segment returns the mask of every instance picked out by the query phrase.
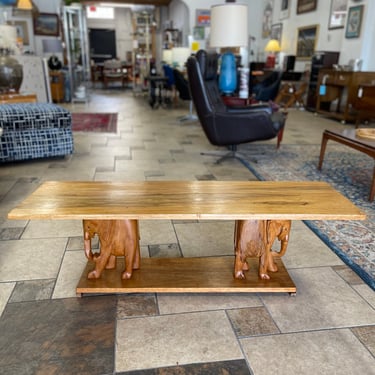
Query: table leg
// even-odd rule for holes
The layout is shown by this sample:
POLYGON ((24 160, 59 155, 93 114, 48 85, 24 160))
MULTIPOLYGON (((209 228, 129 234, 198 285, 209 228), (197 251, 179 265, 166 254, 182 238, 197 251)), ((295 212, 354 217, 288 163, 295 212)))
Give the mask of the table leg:
POLYGON ((328 137, 326 133, 324 131, 321 144, 320 155, 319 159, 318 170, 321 170, 324 158, 326 147, 328 141, 328 137))
MULTIPOLYGON (((374 167, 372 181, 371 188, 370 190, 369 201, 373 202, 372 201, 374 200, 375 192, 375 164, 374 167)), ((375 159, 374 160, 375 162, 375 159)))
POLYGON ((95 269, 88 273, 87 277, 90 279, 99 279, 104 269, 112 269, 116 268, 116 256, 125 256, 125 269, 122 274, 122 279, 129 279, 132 275, 133 269, 139 269, 140 265, 139 230, 138 220, 83 220, 84 240, 85 253, 87 258, 95 262, 95 269), (93 253, 91 247, 91 239, 94 235, 98 235, 100 244, 100 253, 93 253))
POLYGON ((273 259, 285 255, 288 244, 291 225, 291 220, 237 220, 235 224, 235 254, 234 277, 238 279, 244 279, 245 275, 243 271, 247 271, 249 269, 246 258, 251 257, 259 257, 259 266, 258 273, 260 279, 270 280, 268 271, 277 273, 278 269, 273 259), (280 251, 273 251, 272 246, 277 238, 281 242, 280 251))

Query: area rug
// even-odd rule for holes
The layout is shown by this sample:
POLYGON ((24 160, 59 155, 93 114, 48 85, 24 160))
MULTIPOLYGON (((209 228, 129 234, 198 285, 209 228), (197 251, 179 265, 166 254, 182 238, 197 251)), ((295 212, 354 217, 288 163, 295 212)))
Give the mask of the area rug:
POLYGON ((100 132, 117 133, 117 113, 72 113, 72 131, 95 132, 100 132))
POLYGON ((323 164, 322 171, 317 170, 320 149, 320 145, 282 145, 278 151, 274 145, 245 145, 241 147, 240 152, 243 158, 242 163, 261 180, 294 181, 308 180, 313 181, 324 181, 329 183, 361 209, 366 212, 368 218, 364 221, 305 221, 306 225, 310 228, 349 266, 375 291, 375 201, 369 203, 368 199, 374 165, 374 160, 369 156, 341 145, 328 142, 323 164))

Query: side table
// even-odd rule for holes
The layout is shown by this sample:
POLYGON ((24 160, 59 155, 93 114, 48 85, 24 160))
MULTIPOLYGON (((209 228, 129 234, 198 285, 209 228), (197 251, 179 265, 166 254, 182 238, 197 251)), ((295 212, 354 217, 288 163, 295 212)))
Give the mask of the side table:
POLYGON ((50 71, 49 73, 50 79, 50 83, 52 99, 54 103, 59 103, 64 101, 65 92, 64 89, 64 75, 62 71, 50 71))
POLYGON ((1 94, 0 97, 0 104, 6 104, 25 103, 36 103, 37 101, 37 96, 36 94, 18 93, 11 93, 9 94, 1 94))

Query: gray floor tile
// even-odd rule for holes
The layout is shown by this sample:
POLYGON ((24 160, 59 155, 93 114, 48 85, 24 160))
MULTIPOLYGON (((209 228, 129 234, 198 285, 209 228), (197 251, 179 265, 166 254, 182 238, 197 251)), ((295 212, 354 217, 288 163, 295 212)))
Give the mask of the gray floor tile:
POLYGON ((224 311, 182 314, 156 317, 128 319, 117 321, 116 372, 125 371, 187 364, 194 363, 239 359, 243 358, 241 351, 224 311))
POLYGON ((343 375, 362 374, 375 375, 375 360, 367 350, 347 328, 343 330, 336 330, 298 333, 261 337, 247 338, 240 341, 254 375, 274 375, 276 370, 278 375, 304 374, 305 375, 327 375, 338 374, 343 375))
POLYGON ((263 294, 261 298, 272 317, 282 332, 289 332, 346 327, 358 325, 375 324, 375 310, 364 300, 344 281, 330 268, 304 268, 306 269, 290 270, 289 273, 297 286, 297 293, 296 297, 291 297, 287 295, 263 294))

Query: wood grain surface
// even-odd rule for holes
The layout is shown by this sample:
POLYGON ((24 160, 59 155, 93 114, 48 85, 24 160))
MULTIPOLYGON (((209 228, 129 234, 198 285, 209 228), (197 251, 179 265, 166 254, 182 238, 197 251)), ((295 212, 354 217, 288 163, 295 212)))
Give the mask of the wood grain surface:
POLYGON ((237 219, 255 219, 259 220, 274 219, 305 220, 364 220, 367 216, 351 202, 325 182, 231 181, 157 181, 135 182, 107 182, 51 181, 44 183, 33 193, 8 214, 8 219, 209 219, 220 220, 237 219))

